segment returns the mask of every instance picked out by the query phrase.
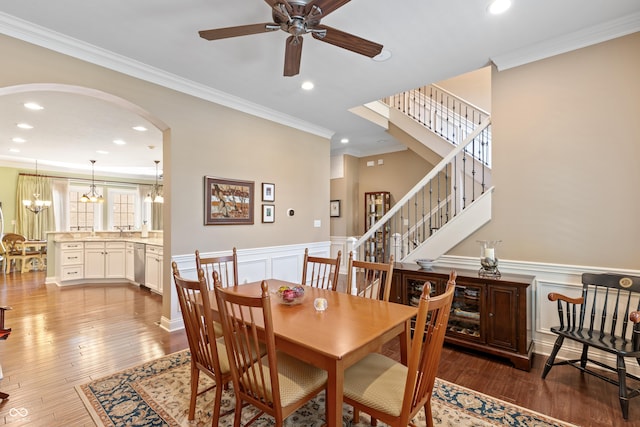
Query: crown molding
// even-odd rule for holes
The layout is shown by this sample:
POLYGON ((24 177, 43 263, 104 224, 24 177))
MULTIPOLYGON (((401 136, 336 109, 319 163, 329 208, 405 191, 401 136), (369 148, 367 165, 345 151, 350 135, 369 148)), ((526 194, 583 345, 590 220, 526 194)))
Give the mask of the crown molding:
POLYGON ((322 137, 330 139, 334 132, 330 130, 248 101, 244 99, 189 80, 129 58, 34 24, 5 13, 0 12, 0 33, 60 53, 149 82, 261 118, 322 137))
POLYGON ((613 20, 549 40, 510 52, 490 58, 500 72, 501 71, 585 47, 617 38, 640 31, 640 11, 621 18, 613 20))

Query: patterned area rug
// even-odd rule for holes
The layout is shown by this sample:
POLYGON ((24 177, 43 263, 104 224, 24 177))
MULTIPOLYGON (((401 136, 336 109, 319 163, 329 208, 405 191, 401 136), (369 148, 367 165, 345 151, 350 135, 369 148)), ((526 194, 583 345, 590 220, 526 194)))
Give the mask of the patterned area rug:
MULTIPOLYGON (((144 364, 77 387, 78 393, 96 422, 100 426, 211 426, 211 409, 214 391, 205 392, 198 398, 195 422, 189 423, 187 417, 190 394, 190 360, 188 351, 181 351, 144 364)), ((432 400, 434 424, 438 426, 459 427, 511 426, 546 427, 571 427, 572 425, 445 381, 437 379, 432 400)), ((322 393, 287 419, 285 425, 292 426, 318 427, 324 425, 324 396, 322 393)), ((235 401, 233 390, 223 392, 222 414, 230 413, 220 419, 219 427, 233 427, 233 410, 235 401)), ((353 425, 351 408, 345 405, 343 411, 343 427, 370 426, 368 416, 362 413, 360 423, 353 425)), ((272 426, 274 421, 268 416, 263 416, 253 425, 257 427, 272 426)), ((214 383, 205 375, 201 375, 199 387, 203 391, 214 383)), ((256 412, 250 406, 243 409, 243 421, 249 420, 256 412)), ((422 410, 414 420, 417 426, 426 426, 422 410)))

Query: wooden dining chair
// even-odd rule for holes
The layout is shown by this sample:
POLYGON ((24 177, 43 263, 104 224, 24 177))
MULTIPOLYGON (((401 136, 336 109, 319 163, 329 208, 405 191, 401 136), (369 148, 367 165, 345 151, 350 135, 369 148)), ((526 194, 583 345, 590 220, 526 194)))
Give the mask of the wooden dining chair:
POLYGON ((209 289, 204 277, 204 270, 198 270, 198 280, 190 280, 180 277, 176 262, 172 262, 173 276, 189 345, 191 356, 191 393, 188 416, 189 421, 194 421, 197 396, 209 390, 210 388, 198 392, 199 377, 201 372, 205 374, 215 381, 215 395, 212 418, 212 426, 217 426, 219 421, 223 387, 227 387, 232 378, 223 338, 216 338, 213 325, 211 306, 208 295, 209 289))
POLYGON ((199 250, 195 250, 196 264, 196 269, 201 269, 204 271, 206 280, 210 290, 214 290, 214 285, 212 277, 214 271, 218 272, 220 282, 222 287, 235 286, 239 285, 238 272, 237 249, 234 247, 231 255, 212 257, 201 257, 199 250))
POLYGON ((306 247, 305 249, 302 278, 301 284, 309 286, 324 289, 337 290, 340 269, 341 251, 338 251, 336 258, 330 258, 310 256, 306 247))
POLYGON ((398 427, 412 425, 411 421, 422 407, 425 411, 427 426, 432 427, 433 423, 431 408, 431 398, 442 349, 454 293, 456 273, 452 270, 445 293, 430 298, 430 283, 425 285, 421 296, 407 366, 379 353, 372 353, 347 369, 344 376, 344 402, 354 407, 353 425, 359 423, 359 410, 371 415, 373 426, 378 418, 388 425, 398 427))
POLYGON ((349 256, 347 272, 347 292, 352 292, 355 286, 357 296, 368 298, 389 301, 392 280, 394 260, 392 255, 388 263, 382 263, 353 260, 353 252, 350 252, 349 256))
POLYGON ((21 245, 23 242, 27 241, 26 237, 22 235, 14 233, 8 233, 2 236, 2 244, 4 248, 4 252, 3 256, 5 261, 5 274, 10 272, 12 263, 15 263, 17 271, 17 261, 21 262, 19 271, 23 272, 27 271, 26 266, 27 262, 33 259, 40 258, 40 251, 32 251, 21 245))
POLYGON ((274 417, 276 426, 281 426, 287 417, 326 388, 327 372, 283 352, 276 351, 269 292, 267 282, 263 280, 261 288, 261 295, 253 297, 235 294, 228 288, 215 287, 217 302, 223 328, 226 346, 230 363, 236 400, 234 426, 240 427, 243 403, 249 403, 261 411, 244 426, 250 425, 264 413, 274 417), (257 361, 248 356, 259 352, 262 341, 266 347, 266 355, 257 361))

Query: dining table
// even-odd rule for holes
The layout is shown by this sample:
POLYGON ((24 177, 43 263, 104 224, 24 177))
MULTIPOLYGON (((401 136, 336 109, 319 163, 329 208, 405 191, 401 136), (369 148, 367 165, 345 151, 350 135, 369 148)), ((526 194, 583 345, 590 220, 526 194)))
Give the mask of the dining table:
POLYGON ((21 265, 21 271, 22 273, 46 267, 46 254, 47 240, 27 240, 23 241, 17 241, 14 248, 21 253, 20 257, 22 262, 21 265))
MULTIPOLYGON (((411 335, 410 330, 410 321, 417 313, 416 307, 389 302, 365 298, 341 292, 305 286, 304 298, 299 304, 287 305, 280 302, 277 291, 281 286, 295 287, 300 284, 275 279, 267 280, 272 308, 272 318, 276 348, 327 371, 328 375, 326 392, 326 425, 333 427, 342 426, 343 385, 345 369, 357 362, 371 352, 379 351, 383 344, 399 336, 401 361, 406 364, 411 335), (314 306, 315 298, 325 298, 327 308, 323 311, 317 311, 314 306)), ((261 281, 226 288, 227 291, 247 296, 261 296, 261 281)), ((214 291, 210 291, 209 296, 214 319, 220 320, 214 291)))

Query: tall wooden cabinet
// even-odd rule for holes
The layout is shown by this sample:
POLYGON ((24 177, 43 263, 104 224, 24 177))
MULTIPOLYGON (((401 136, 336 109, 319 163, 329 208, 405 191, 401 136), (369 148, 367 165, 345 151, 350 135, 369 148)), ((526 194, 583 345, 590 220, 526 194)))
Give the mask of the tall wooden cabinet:
MULTIPOLYGON (((390 210, 390 192, 365 192, 365 226, 364 231, 366 232, 381 218, 390 210)), ((388 226, 384 226, 376 232, 372 237, 368 239, 365 245, 365 260, 373 262, 388 262, 389 256, 389 239, 388 226)))
MULTIPOLYGON (((452 305, 445 342, 476 350, 508 359, 519 369, 530 371, 533 348, 531 328, 533 327, 531 307, 531 288, 534 276, 503 274, 500 279, 478 277, 477 271, 465 270, 457 270, 456 288, 452 305)), ((444 292, 448 278, 451 269, 438 267, 428 270, 419 268, 417 265, 396 263, 390 300, 409 305, 417 305, 424 286, 427 282, 431 282, 431 294, 439 294, 444 292)))

